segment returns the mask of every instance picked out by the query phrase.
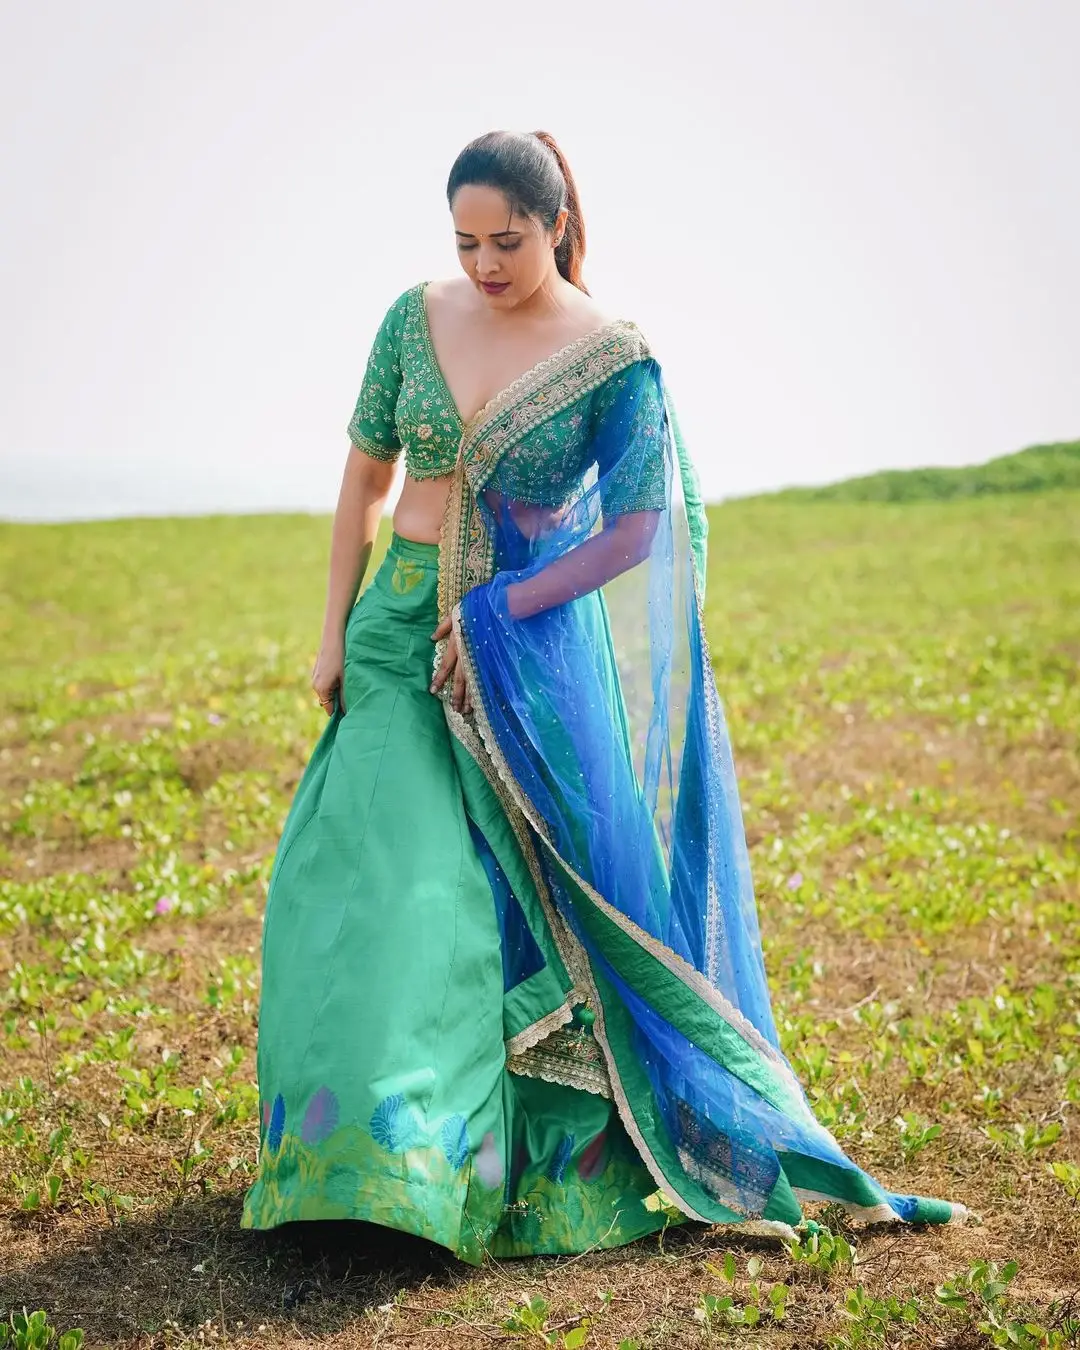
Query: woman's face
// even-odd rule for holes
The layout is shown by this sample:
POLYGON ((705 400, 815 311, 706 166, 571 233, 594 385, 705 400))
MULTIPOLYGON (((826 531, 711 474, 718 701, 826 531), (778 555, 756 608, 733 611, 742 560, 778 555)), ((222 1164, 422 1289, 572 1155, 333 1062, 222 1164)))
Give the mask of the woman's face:
POLYGON ((456 192, 451 209, 461 267, 486 302, 494 308, 509 309, 528 299, 542 284, 556 276, 554 246, 565 228, 566 212, 560 212, 553 231, 546 230, 539 218, 515 214, 502 192, 490 187, 465 184, 456 192))

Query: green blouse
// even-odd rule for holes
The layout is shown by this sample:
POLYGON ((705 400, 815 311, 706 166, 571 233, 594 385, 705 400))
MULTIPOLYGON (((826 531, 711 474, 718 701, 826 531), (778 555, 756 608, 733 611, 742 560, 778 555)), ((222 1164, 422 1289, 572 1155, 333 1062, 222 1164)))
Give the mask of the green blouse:
POLYGON ((424 298, 425 282, 405 291, 388 310, 374 340, 356 407, 347 429, 353 444, 375 458, 394 462, 404 448, 408 474, 420 480, 452 473, 463 426, 436 360, 427 322, 424 298))
MULTIPOLYGON (((660 380, 645 376, 646 367, 655 366, 641 341, 643 358, 581 387, 581 395, 541 417, 524 435, 514 436, 495 464, 487 484, 521 502, 561 508, 574 496, 593 463, 602 475, 601 494, 604 515, 664 508, 667 499, 662 428, 664 404, 660 380), (621 454, 626 412, 633 408, 635 454, 621 454)), ((424 294, 427 282, 406 290, 388 310, 373 344, 348 434, 354 446, 381 461, 395 461, 404 449, 407 473, 418 480, 452 473, 463 437, 493 416, 520 382, 496 397, 466 429, 440 370, 428 327, 424 294)), ((561 352, 521 378, 526 386, 535 385, 544 368, 563 359, 561 352)), ((569 353, 589 342, 585 339, 564 349, 569 353)))

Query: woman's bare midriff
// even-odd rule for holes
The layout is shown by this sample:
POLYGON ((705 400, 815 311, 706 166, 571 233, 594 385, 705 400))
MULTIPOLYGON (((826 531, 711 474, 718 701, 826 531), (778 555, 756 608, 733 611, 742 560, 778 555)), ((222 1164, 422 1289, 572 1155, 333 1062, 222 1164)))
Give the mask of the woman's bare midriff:
POLYGON ((402 538, 430 544, 439 544, 444 512, 453 476, 449 473, 435 478, 417 480, 407 475, 393 514, 393 529, 402 538))

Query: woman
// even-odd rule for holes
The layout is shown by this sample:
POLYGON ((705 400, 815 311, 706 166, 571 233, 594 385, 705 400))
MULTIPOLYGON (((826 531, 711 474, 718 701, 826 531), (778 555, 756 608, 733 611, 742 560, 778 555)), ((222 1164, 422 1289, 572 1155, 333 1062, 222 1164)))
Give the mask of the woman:
POLYGON ((465 1259, 572 1251, 627 1242, 667 1223, 671 1206, 690 1218, 789 1234, 805 1200, 835 1200, 863 1218, 945 1222, 961 1207, 889 1193, 851 1163, 815 1118, 779 1047, 767 990, 730 748, 702 629, 706 519, 657 364, 637 327, 603 314, 580 281, 585 235, 574 181, 550 136, 494 132, 470 144, 453 164, 447 190, 464 278, 411 287, 390 308, 376 336, 349 431, 352 443, 334 525, 326 624, 312 683, 330 718, 297 790, 274 865, 265 920, 258 1068, 263 1109, 259 1173, 245 1203, 244 1224, 263 1229, 294 1219, 356 1218, 424 1235, 465 1259), (407 469, 388 555, 354 606, 401 450, 407 469))

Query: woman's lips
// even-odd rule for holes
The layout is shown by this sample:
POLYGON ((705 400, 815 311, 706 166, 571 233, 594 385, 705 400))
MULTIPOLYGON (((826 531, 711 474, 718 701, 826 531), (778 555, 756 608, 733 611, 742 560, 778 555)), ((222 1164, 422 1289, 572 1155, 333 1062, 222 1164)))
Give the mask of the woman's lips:
POLYGON ((510 283, 496 283, 480 282, 481 286, 487 294, 495 295, 500 294, 509 288, 510 283))

